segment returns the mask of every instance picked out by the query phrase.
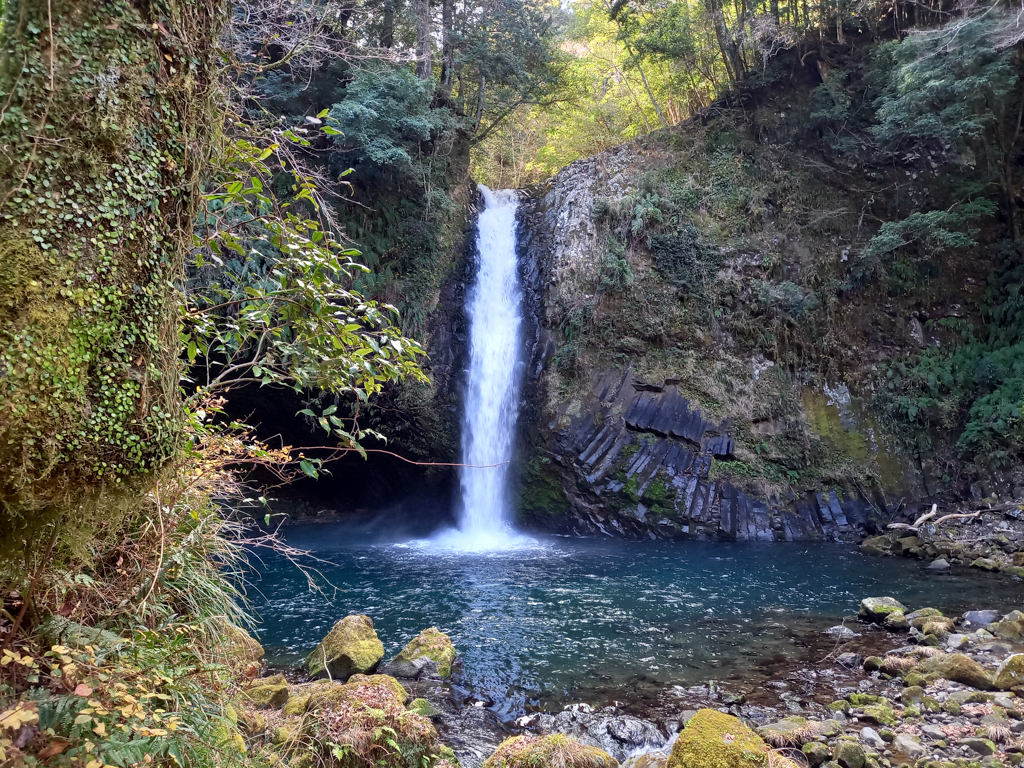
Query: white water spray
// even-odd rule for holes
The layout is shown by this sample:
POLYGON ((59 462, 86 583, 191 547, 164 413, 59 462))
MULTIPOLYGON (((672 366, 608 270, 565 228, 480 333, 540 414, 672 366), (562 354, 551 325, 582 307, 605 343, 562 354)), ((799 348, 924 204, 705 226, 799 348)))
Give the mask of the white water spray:
POLYGON ((518 273, 515 225, 517 198, 514 190, 494 191, 480 185, 485 205, 477 220, 478 273, 465 305, 470 327, 469 364, 462 429, 462 463, 469 466, 460 468, 459 530, 442 535, 437 542, 457 549, 476 551, 514 548, 534 541, 515 534, 510 525, 508 483, 519 403, 522 292, 518 273))

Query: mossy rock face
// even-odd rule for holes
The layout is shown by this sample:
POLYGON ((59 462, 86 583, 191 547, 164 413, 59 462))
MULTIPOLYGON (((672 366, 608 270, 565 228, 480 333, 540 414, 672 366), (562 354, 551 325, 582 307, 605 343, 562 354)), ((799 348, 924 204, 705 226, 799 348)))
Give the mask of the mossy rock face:
POLYGON ((541 737, 518 736, 505 740, 483 764, 483 768, 535 768, 551 766, 564 766, 564 768, 613 768, 619 765, 614 758, 598 748, 584 745, 562 734, 554 734, 541 737))
POLYGON ((995 688, 1006 691, 1012 691, 1020 695, 1024 695, 1024 654, 1013 654, 1003 661, 994 676, 993 683, 995 688))
POLYGON ((980 664, 964 654, 956 653, 937 656, 924 659, 916 669, 925 675, 934 675, 982 690, 989 690, 993 687, 988 673, 980 664))
POLYGON ((319 688, 309 695, 305 712, 315 712, 334 708, 343 704, 355 702, 384 710, 392 704, 403 707, 409 696, 404 687, 395 679, 385 675, 355 675, 346 683, 337 683, 319 688))
POLYGON ((280 709, 288 700, 289 696, 289 692, 287 684, 281 684, 277 685, 258 685, 247 689, 244 693, 245 697, 256 707, 260 709, 280 709))
POLYGON ((387 672, 398 677, 409 678, 417 678, 425 676, 450 677, 452 666, 456 657, 456 651, 449 636, 432 627, 422 631, 419 635, 409 642, 387 667, 387 672))
POLYGON ((888 615, 896 611, 906 614, 907 610, 906 606, 891 597, 877 597, 873 598, 866 598, 861 601, 859 613, 859 618, 866 621, 877 623, 883 622, 888 615))
POLYGON ((312 677, 330 677, 337 680, 346 680, 354 674, 373 672, 383 659, 384 647, 374 630, 372 621, 368 616, 352 614, 338 621, 329 633, 306 659, 306 667, 312 677))
POLYGON ((737 718, 711 709, 702 709, 688 722, 676 741, 668 762, 668 768, 761 768, 765 761, 769 747, 758 735, 737 718))
POLYGON ((217 647, 217 651, 222 659, 224 664, 236 673, 240 673, 247 670, 258 671, 262 659, 264 655, 264 650, 260 643, 249 634, 245 629, 225 622, 218 630, 221 640, 217 647))

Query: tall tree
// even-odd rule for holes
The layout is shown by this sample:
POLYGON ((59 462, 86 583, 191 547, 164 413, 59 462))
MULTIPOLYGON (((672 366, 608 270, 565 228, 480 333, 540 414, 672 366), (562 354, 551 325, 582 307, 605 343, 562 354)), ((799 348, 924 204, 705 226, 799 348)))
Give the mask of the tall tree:
POLYGON ((6 3, 0 70, 3 109, 0 124, 0 424, 0 546, 25 538, 32 529, 93 502, 109 489, 128 486, 160 466, 176 448, 180 417, 177 313, 173 287, 190 246, 200 198, 199 179, 206 162, 217 115, 216 42, 226 15, 227 0, 12 0, 6 3))

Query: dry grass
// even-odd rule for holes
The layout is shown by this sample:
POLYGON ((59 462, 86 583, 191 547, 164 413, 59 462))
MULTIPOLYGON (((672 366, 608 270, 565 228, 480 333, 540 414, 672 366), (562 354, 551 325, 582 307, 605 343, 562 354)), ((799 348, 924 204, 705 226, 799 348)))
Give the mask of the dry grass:
POLYGON ((907 656, 919 659, 930 658, 943 655, 946 652, 939 648, 931 646, 919 646, 908 652, 907 656))
POLYGON ((918 663, 917 659, 904 656, 887 655, 883 658, 881 666, 881 671, 891 675, 896 675, 901 674, 911 669, 918 663))
POLYGON ((822 724, 817 722, 809 722, 805 725, 782 731, 764 730, 760 735, 771 746, 778 749, 790 747, 798 747, 820 736, 822 732, 822 724))
POLYGON ((1002 743, 1007 741, 1012 737, 1013 733, 1008 726, 1000 724, 990 724, 984 727, 985 736, 993 742, 1002 743))
POLYGON ((798 750, 788 749, 771 749, 766 754, 764 768, 804 768, 804 762, 802 756, 798 757, 791 757, 790 755, 798 750))
POLYGON ((520 736, 511 738, 502 743, 491 757, 485 761, 483 768, 552 768, 609 768, 618 764, 613 758, 597 748, 585 746, 561 733, 542 737, 520 736))

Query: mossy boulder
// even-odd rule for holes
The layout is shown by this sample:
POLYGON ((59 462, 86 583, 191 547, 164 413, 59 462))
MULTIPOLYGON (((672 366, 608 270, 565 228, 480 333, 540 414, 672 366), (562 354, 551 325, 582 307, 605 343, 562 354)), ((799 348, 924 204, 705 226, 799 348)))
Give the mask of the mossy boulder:
POLYGON ((483 768, 535 768, 551 766, 561 766, 565 768, 613 768, 619 764, 614 758, 598 748, 584 745, 562 734, 553 734, 539 737, 525 735, 513 737, 504 741, 490 757, 483 763, 483 768))
POLYGON ((258 674, 261 666, 264 650, 260 643, 244 629, 224 621, 217 629, 218 634, 221 639, 217 647, 218 660, 223 663, 236 674, 246 673, 251 674, 258 674))
POLYGON ((943 678, 982 690, 989 690, 993 687, 989 674, 980 664, 964 654, 955 653, 935 656, 923 660, 916 669, 927 677, 931 676, 943 678))
POLYGON ((993 680, 994 687, 1000 690, 1011 691, 1024 696, 1024 654, 1013 654, 1003 661, 995 673, 993 680))
POLYGON ((889 554, 892 552, 894 541, 891 535, 884 535, 880 536, 866 538, 861 544, 861 548, 865 553, 878 556, 889 554))
POLYGON ((826 745, 819 742, 814 741, 804 744, 801 750, 804 756, 811 768, 816 768, 829 760, 831 756, 829 748, 826 745))
POLYGON ((243 694, 255 708, 262 709, 278 709, 284 706, 289 697, 289 690, 286 683, 279 684, 256 685, 246 690, 243 694))
POLYGON ((737 718, 711 709, 703 709, 691 718, 676 740, 668 762, 668 768, 760 768, 764 764, 769 747, 758 735, 737 718))
POLYGON ((833 751, 833 759, 843 768, 864 768, 866 761, 866 755, 865 751, 861 745, 853 741, 840 741, 835 747, 833 751))
POLYGON ((908 631, 910 628, 910 624, 902 611, 893 611, 886 616, 883 622, 884 628, 894 631, 908 631))
POLYGON ((330 761, 331 744, 349 744, 351 765, 376 764, 382 754, 388 755, 388 768, 421 768, 425 764, 437 767, 446 759, 454 766, 457 762, 452 751, 439 743, 437 731, 429 719, 404 707, 408 696, 399 682, 384 675, 355 675, 347 682, 324 686, 310 695, 300 735, 304 743, 313 745, 315 764, 320 760, 330 761))
POLYGON ((397 677, 415 679, 427 676, 446 678, 450 677, 453 663, 456 657, 456 651, 449 636, 432 627, 424 630, 404 647, 402 651, 386 667, 387 673, 397 677))
POLYGON ((998 637, 1005 640, 1009 640, 1013 642, 1024 642, 1024 614, 1020 611, 1015 610, 1005 616, 1002 620, 991 625, 988 630, 998 637))
POLYGON ((374 630, 372 621, 368 616, 352 614, 338 621, 329 633, 306 659, 306 667, 312 677, 327 677, 343 681, 355 674, 372 672, 379 666, 384 654, 384 647, 374 630))
POLYGON ((768 744, 775 747, 799 747, 820 735, 821 731, 820 724, 798 716, 791 716, 780 721, 756 728, 756 733, 768 744))
POLYGON ((898 611, 905 614, 907 610, 906 606, 891 597, 874 597, 862 599, 858 616, 863 620, 875 623, 882 623, 889 614, 898 611))
POLYGON ((1000 565, 997 561, 990 558, 978 558, 969 564, 973 567, 988 571, 997 571, 1000 569, 1000 565))
POLYGON ((863 707, 862 720, 880 725, 894 726, 896 723, 896 718, 892 709, 886 704, 876 704, 863 707))

